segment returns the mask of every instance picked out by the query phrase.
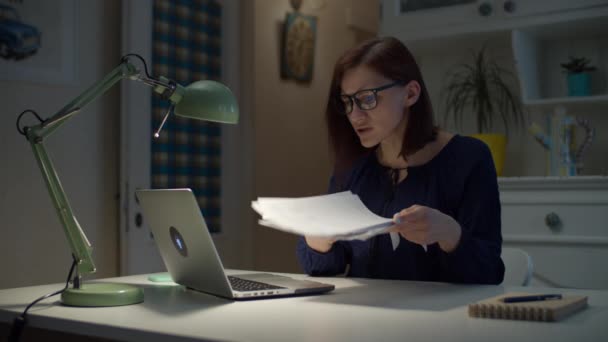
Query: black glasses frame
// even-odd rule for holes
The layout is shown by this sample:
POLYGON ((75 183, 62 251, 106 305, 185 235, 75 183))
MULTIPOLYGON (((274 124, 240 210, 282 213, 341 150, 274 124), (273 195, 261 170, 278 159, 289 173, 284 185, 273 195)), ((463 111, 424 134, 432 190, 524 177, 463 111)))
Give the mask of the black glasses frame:
POLYGON ((354 107, 355 103, 360 110, 370 110, 375 109, 378 103, 377 93, 384 90, 391 88, 398 85, 403 85, 406 83, 402 81, 396 81, 389 84, 374 88, 360 90, 355 93, 351 95, 345 94, 341 94, 339 100, 338 100, 342 110, 341 111, 344 115, 348 115, 353 112, 354 107), (362 108, 362 105, 360 101, 357 97, 357 95, 366 92, 370 92, 370 90, 374 97, 374 101, 371 107, 362 108), (349 102, 344 101, 348 97, 349 102))

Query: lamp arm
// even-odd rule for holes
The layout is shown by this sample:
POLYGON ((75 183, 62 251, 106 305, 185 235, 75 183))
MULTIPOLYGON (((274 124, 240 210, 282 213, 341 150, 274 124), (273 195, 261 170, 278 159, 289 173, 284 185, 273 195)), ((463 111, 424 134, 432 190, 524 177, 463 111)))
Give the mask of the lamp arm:
POLYGON ((77 274, 81 275, 86 274, 94 273, 96 269, 91 255, 92 249, 91 245, 73 213, 68 200, 62 186, 51 160, 48 155, 42 141, 38 142, 30 141, 33 152, 46 184, 52 201, 62 225, 66 236, 73 256, 77 264, 77 274))
POLYGON ((65 232, 73 257, 77 263, 78 275, 90 274, 96 271, 92 256, 92 247, 73 213, 56 171, 43 143, 44 139, 87 105, 105 93, 117 83, 123 79, 128 78, 135 80, 140 80, 139 72, 129 61, 124 61, 101 80, 94 84, 48 119, 37 125, 25 128, 25 132, 45 181, 52 201, 65 232))

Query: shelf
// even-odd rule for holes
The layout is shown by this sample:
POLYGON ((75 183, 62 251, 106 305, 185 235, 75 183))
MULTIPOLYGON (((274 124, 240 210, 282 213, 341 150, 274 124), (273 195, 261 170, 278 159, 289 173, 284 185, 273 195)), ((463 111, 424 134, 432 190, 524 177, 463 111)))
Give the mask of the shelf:
POLYGON ((593 95, 595 96, 567 97, 553 98, 525 100, 524 104, 528 106, 548 106, 571 105, 589 105, 604 104, 608 103, 608 95, 593 95))
POLYGON ((529 190, 536 189, 608 189, 608 176, 600 175, 595 176, 574 176, 566 177, 552 176, 542 177, 538 176, 530 177, 498 177, 498 183, 501 190, 510 189, 508 190, 525 189, 529 190))
POLYGON ((503 234, 503 242, 510 243, 536 244, 567 245, 586 245, 595 247, 596 246, 604 246, 608 245, 608 238, 601 236, 557 236, 535 235, 507 234, 503 234))
POLYGON ((513 205, 520 206, 550 206, 550 207, 567 205, 572 206, 608 206, 608 176, 574 176, 570 177, 516 177, 498 178, 501 204, 505 206, 513 205))
POLYGON ((572 22, 567 25, 563 23, 528 27, 512 30, 512 45, 517 74, 520 81, 523 103, 532 106, 567 106, 604 104, 608 103, 608 92, 606 76, 606 56, 608 56, 608 18, 605 16, 582 19, 572 22), (598 69, 591 73, 591 96, 577 97, 569 97, 564 70, 560 65, 572 57, 585 57, 591 60, 591 65, 598 69))

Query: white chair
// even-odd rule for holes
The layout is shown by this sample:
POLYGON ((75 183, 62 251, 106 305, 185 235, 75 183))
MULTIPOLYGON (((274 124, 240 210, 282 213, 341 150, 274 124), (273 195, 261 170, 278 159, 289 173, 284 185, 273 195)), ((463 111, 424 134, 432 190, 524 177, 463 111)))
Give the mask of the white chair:
POLYGON ((531 257, 524 251, 517 248, 503 247, 501 257, 505 266, 505 272, 503 285, 522 286, 528 286, 531 280, 533 272, 533 263, 531 257))

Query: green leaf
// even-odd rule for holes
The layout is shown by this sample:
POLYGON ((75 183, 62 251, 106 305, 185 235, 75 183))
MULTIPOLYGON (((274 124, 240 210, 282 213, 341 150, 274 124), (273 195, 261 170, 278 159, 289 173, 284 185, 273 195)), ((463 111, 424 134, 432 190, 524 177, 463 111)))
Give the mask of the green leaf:
POLYGON ((441 97, 445 102, 445 121, 449 122, 451 116, 457 126, 461 127, 465 115, 473 115, 478 132, 491 131, 495 122, 495 117, 503 122, 507 135, 511 124, 519 127, 524 124, 523 106, 518 95, 509 86, 506 80, 517 80, 511 71, 500 65, 495 61, 488 58, 485 45, 479 50, 472 53, 472 63, 463 63, 457 65, 447 73, 447 83, 442 87, 441 97))

